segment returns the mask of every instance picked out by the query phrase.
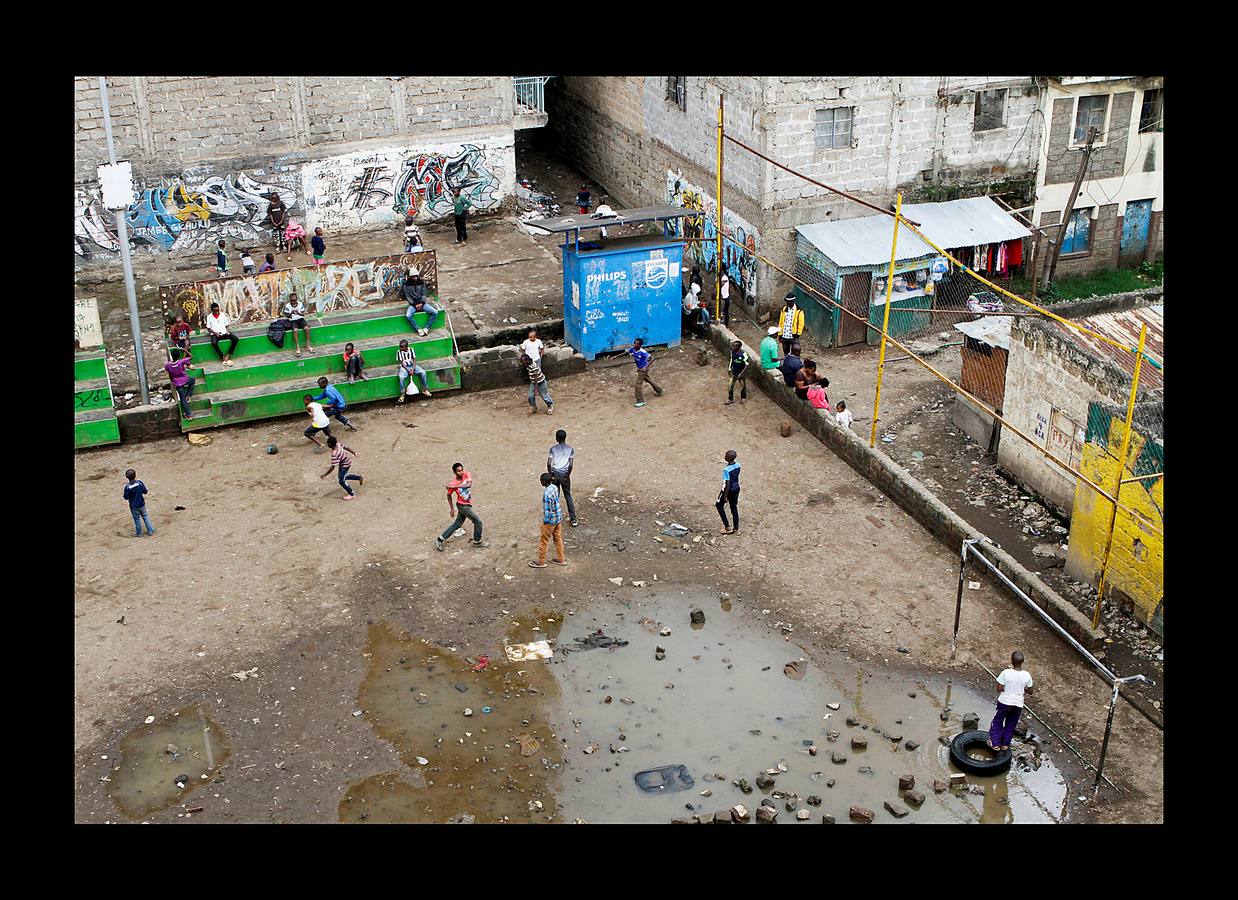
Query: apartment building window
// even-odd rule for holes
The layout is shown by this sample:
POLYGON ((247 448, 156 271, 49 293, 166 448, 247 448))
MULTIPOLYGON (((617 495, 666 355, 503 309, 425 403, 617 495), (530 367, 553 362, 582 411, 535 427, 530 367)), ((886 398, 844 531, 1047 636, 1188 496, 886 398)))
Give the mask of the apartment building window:
POLYGON ((1090 249, 1091 230, 1090 229, 1092 208, 1084 208, 1073 211, 1063 235, 1061 251, 1062 255, 1085 252, 1090 249))
POLYGON ((1074 144, 1086 144, 1089 128, 1096 128, 1098 142, 1104 142, 1105 121, 1108 105, 1109 95, 1086 96, 1078 98, 1072 142, 1074 144))
POLYGON ((686 76, 667 76, 667 84, 666 99, 672 102, 682 110, 686 110, 686 76))
POLYGON ((985 131, 1003 127, 1004 123, 1007 94, 1007 88, 976 92, 973 131, 985 131))
POLYGON ((1139 133, 1145 133, 1163 132, 1163 89, 1149 89, 1144 91, 1140 118, 1139 133))
POLYGON ((815 149, 825 149, 850 147, 852 141, 853 107, 839 107, 827 109, 818 109, 814 111, 815 138, 815 149))

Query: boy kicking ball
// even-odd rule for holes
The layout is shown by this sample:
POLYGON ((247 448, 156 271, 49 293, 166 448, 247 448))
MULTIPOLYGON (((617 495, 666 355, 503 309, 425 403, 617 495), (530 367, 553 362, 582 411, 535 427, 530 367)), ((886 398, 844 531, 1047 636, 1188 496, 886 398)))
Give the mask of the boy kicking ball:
POLYGON ((342 500, 351 500, 355 498, 355 493, 347 482, 355 479, 359 485, 363 485, 363 476, 349 473, 350 468, 354 461, 355 451, 345 446, 335 436, 329 436, 326 442, 331 451, 331 466, 319 477, 325 479, 338 465, 338 481, 345 494, 342 500))

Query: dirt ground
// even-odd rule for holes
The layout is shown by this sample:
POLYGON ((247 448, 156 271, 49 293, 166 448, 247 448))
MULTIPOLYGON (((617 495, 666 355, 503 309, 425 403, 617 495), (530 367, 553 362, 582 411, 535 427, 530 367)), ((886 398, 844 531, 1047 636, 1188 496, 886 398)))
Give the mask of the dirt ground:
MULTIPOLYGON (((180 438, 76 454, 75 679, 76 819, 123 822, 107 790, 123 736, 152 717, 200 703, 227 736, 232 754, 217 779, 194 793, 192 802, 147 815, 145 821, 176 821, 190 805, 194 821, 339 821, 342 800, 398 766, 407 753, 360 717, 359 693, 375 652, 371 627, 388 626, 464 655, 498 658, 514 617, 562 598, 624 597, 633 578, 696 585, 745 595, 742 613, 755 627, 787 631, 809 654, 840 652, 910 675, 947 672, 977 687, 989 682, 975 660, 997 670, 1017 645, 1037 678, 1034 710, 1091 760, 1098 755, 1109 691, 1065 645, 988 583, 966 593, 958 661, 948 660, 958 552, 945 547, 826 449, 798 428, 787 440, 777 434, 782 415, 762 394, 727 408, 722 357, 699 368, 688 350, 655 353, 654 375, 667 394, 633 410, 630 363, 614 360, 552 384, 556 415, 531 417, 520 388, 441 398, 411 407, 371 406, 354 414, 360 430, 346 439, 366 480, 356 501, 344 504, 334 478, 319 480, 329 462, 301 436, 302 421, 289 418, 219 430, 208 447, 192 447, 180 438), (567 530, 568 567, 533 570, 526 565, 535 550, 546 449, 561 426, 578 450, 573 482, 582 526, 567 530), (436 553, 431 538, 449 522, 442 486, 457 459, 471 470, 487 547, 473 548, 457 537, 436 553), (742 535, 720 537, 714 508, 724 450, 736 448, 743 467, 742 535), (120 490, 129 465, 148 483, 155 536, 135 539, 120 490), (656 519, 689 525, 701 542, 659 541, 656 519), (256 667, 261 674, 241 683, 229 675, 256 667)), ((1127 793, 1102 792, 1097 809, 1081 804, 1072 819, 1145 822, 1162 820, 1162 735, 1137 712, 1120 705, 1106 771, 1127 793)))

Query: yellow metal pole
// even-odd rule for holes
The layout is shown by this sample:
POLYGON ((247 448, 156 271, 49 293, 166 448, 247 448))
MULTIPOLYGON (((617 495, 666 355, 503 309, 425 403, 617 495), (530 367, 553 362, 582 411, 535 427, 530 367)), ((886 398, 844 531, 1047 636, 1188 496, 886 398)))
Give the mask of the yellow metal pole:
POLYGON ((715 276, 715 320, 721 320, 721 277, 724 271, 723 240, 723 141, 724 122, 723 95, 720 91, 718 113, 717 170, 716 209, 717 266, 715 276))
POLYGON ((1141 330, 1125 421, 1125 426, 1117 470, 1117 485, 1109 525, 1105 549, 1097 592, 1097 599, 1092 620, 1092 628, 1098 627, 1102 601, 1110 556, 1121 488, 1124 482, 1123 477, 1129 447, 1135 401, 1146 339, 1147 325, 1143 324, 1141 330))
POLYGON ((877 432, 881 391, 883 376, 893 280, 896 261, 897 236, 900 222, 901 204, 901 193, 897 193, 890 264, 888 273, 879 358, 873 416, 870 437, 870 448, 874 447, 877 432))

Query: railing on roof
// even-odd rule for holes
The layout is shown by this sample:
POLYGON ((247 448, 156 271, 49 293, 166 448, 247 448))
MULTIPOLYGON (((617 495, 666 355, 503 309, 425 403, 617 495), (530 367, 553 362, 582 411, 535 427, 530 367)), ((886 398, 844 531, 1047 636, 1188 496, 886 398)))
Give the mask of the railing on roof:
POLYGON ((554 76, 523 76, 513 78, 514 93, 515 99, 514 111, 515 115, 533 115, 545 113, 544 85, 554 76))

